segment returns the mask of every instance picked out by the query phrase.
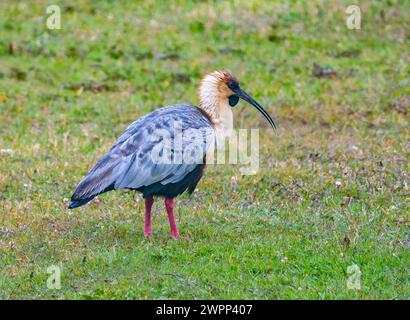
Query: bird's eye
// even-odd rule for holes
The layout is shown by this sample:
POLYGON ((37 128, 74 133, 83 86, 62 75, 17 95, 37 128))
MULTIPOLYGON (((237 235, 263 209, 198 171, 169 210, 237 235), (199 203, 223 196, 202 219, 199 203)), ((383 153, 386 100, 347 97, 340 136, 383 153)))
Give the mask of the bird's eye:
POLYGON ((229 97, 229 104, 232 108, 233 107, 238 103, 239 99, 240 98, 236 95, 232 95, 230 96, 229 97))
POLYGON ((230 79, 232 80, 230 80, 227 82, 227 86, 233 91, 235 92, 239 87, 239 85, 237 81, 230 79))

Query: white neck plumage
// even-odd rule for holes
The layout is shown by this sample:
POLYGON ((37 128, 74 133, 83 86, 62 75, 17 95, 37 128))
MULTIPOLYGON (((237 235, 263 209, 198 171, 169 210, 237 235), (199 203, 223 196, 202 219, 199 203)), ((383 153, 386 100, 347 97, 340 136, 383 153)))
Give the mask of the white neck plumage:
POLYGON ((213 73, 206 76, 202 81, 199 88, 199 94, 200 106, 211 118, 213 122, 217 137, 217 140, 220 142, 231 135, 233 127, 233 115, 228 102, 228 98, 221 90, 219 84, 220 79, 218 78, 219 74, 217 73, 213 73))

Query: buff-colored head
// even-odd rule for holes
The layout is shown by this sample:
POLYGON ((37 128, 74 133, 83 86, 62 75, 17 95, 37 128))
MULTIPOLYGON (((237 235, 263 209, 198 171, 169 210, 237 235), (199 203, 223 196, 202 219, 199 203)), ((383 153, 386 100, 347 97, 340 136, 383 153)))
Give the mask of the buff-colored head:
POLYGON ((276 130, 276 127, 272 119, 264 108, 240 87, 239 82, 236 77, 226 70, 221 71, 215 71, 206 75, 201 82, 199 88, 199 99, 201 108, 205 110, 215 122, 218 122, 219 118, 229 118, 231 113, 230 109, 236 105, 240 99, 242 99, 250 104, 260 111, 264 117, 268 120, 272 127, 276 130))
POLYGON ((239 83, 235 76, 233 76, 227 69, 222 71, 215 71, 206 75, 201 82, 199 88, 199 99, 202 107, 209 109, 228 102, 230 96, 235 95, 233 89, 239 87, 239 83))
POLYGON ((239 83, 235 76, 233 76, 227 69, 222 71, 215 71, 206 75, 201 82, 200 87, 200 100, 206 100, 211 95, 216 95, 220 98, 227 98, 234 93, 230 86, 234 85, 239 86, 239 83))

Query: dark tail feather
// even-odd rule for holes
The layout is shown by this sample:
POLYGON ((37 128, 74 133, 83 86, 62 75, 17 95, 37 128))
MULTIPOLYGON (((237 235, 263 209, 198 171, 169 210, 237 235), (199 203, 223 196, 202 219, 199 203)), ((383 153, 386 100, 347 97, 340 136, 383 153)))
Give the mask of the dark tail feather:
POLYGON ((69 204, 68 209, 72 209, 85 205, 98 195, 109 191, 114 190, 114 183, 99 193, 83 199, 73 199, 72 197, 70 205, 69 204))
POLYGON ((72 200, 72 201, 68 207, 68 209, 73 209, 84 205, 93 199, 96 196, 94 196, 79 200, 72 200))

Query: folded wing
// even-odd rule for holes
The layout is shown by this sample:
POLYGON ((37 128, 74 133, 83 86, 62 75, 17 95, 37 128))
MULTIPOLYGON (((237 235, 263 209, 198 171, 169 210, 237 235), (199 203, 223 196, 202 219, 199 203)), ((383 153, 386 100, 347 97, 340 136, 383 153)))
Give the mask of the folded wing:
POLYGON ((72 197, 72 207, 82 205, 101 193, 115 189, 127 188, 136 189, 156 183, 166 184, 179 182, 199 164, 203 162, 207 150, 214 141, 214 133, 213 128, 209 120, 197 107, 190 105, 176 105, 158 109, 132 123, 120 137, 112 147, 95 165, 82 180, 77 187, 72 197))

